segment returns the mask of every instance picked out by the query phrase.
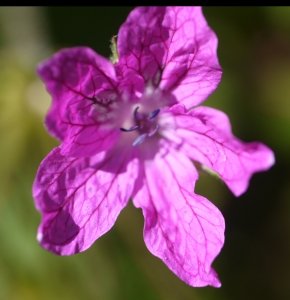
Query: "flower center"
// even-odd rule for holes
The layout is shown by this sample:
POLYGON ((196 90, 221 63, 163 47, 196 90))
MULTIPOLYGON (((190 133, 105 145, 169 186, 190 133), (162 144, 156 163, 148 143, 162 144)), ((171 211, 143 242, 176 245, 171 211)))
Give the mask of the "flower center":
POLYGON ((120 128, 121 131, 125 132, 129 132, 133 131, 138 130, 140 134, 135 140, 132 145, 136 146, 142 143, 147 137, 151 137, 152 136, 157 132, 159 127, 156 123, 155 117, 159 114, 160 110, 161 109, 157 109, 152 112, 148 115, 143 114, 138 112, 139 107, 136 107, 134 111, 134 117, 135 125, 131 127, 128 129, 120 128))

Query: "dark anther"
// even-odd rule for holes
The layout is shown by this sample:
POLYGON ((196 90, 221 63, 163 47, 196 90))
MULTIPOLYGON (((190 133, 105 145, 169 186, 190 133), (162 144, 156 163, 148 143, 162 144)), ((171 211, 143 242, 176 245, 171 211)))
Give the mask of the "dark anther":
POLYGON ((157 109, 155 110, 149 114, 148 119, 149 120, 150 120, 154 118, 159 114, 160 110, 161 109, 157 109))
POLYGON ((137 112, 139 108, 138 105, 134 110, 134 117, 137 122, 138 119, 137 112))
POLYGON ((137 126, 138 125, 134 126, 129 129, 120 128, 121 131, 126 132, 130 132, 135 130, 139 127, 137 126))

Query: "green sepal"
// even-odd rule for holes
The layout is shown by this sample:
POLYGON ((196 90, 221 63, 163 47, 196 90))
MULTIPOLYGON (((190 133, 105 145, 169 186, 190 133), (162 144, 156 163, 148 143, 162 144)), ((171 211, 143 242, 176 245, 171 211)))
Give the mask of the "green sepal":
POLYGON ((117 35, 116 35, 112 37, 110 41, 111 42, 110 47, 111 52, 110 61, 113 63, 111 64, 116 64, 119 60, 118 52, 117 49, 117 45, 116 41, 117 35))

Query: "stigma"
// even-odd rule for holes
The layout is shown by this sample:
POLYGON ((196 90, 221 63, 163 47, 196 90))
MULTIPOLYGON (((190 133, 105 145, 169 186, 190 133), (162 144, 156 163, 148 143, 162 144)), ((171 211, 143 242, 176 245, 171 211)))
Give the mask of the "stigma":
POLYGON ((122 128, 120 128, 121 131, 126 132, 138 131, 140 134, 135 140, 132 145, 132 146, 136 146, 141 144, 148 137, 150 137, 157 133, 159 127, 156 123, 156 117, 159 113, 161 109, 157 109, 151 112, 149 115, 138 112, 139 107, 137 106, 134 110, 134 125, 128 129, 122 128))

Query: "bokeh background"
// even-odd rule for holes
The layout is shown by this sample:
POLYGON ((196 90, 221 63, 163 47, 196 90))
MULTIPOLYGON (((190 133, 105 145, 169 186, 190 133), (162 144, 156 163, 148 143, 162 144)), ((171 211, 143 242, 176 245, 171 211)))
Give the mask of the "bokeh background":
POLYGON ((224 110, 230 116, 234 134, 245 141, 261 140, 272 148, 276 155, 276 165, 267 172, 255 174, 247 192, 236 199, 220 181, 203 173, 197 185, 197 191, 215 203, 223 213, 226 221, 226 240, 224 248, 213 264, 223 284, 221 288, 193 288, 188 286, 167 269, 165 265, 147 251, 142 238, 143 218, 140 210, 135 209, 131 203, 121 214, 112 230, 101 238, 86 252, 69 257, 58 257, 42 249, 37 243, 35 237, 40 215, 35 209, 31 193, 31 188, 39 163, 58 142, 49 136, 43 125, 43 118, 50 104, 50 98, 35 73, 35 65, 61 48, 82 45, 89 46, 102 55, 109 57, 109 41, 133 7, 72 7, 68 8, 56 7, 43 8, 33 7, 0 7, 0 239, 0 299, 7 300, 95 299, 108 300, 162 299, 166 300, 209 299, 290 299, 290 86, 290 8, 280 7, 229 8, 207 7, 202 11, 219 38, 219 59, 224 71, 223 79, 218 89, 204 104, 224 110))

